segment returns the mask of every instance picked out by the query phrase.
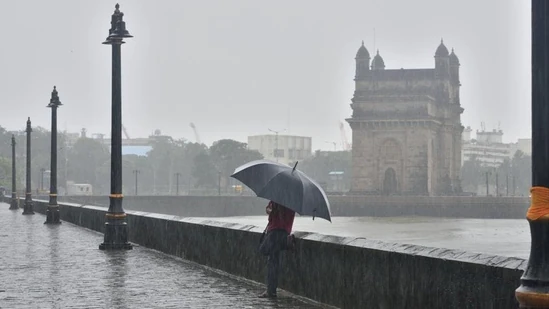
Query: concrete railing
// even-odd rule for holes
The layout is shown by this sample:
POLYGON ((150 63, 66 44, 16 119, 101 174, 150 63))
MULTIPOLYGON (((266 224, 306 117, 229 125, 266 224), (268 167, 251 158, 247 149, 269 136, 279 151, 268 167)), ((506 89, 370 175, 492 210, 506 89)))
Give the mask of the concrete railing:
MULTIPOLYGON (((333 216, 372 216, 376 217, 397 216, 422 216, 441 217, 523 219, 529 204, 529 198, 519 197, 450 197, 392 196, 329 196, 333 216)), ((247 196, 127 196, 124 199, 124 208, 131 210, 144 211, 190 217, 215 217, 262 215, 267 201, 260 198, 247 196)), ((59 201, 85 205, 108 206, 109 201, 107 196, 90 196, 86 197, 66 196, 60 196, 59 201)))
MULTIPOLYGON (((317 301, 343 308, 518 308, 513 293, 519 285, 519 279, 527 262, 522 259, 471 253, 460 251, 382 242, 360 238, 348 238, 296 232, 297 243, 295 252, 284 254, 280 288, 317 301)), ((189 260, 239 276, 260 282, 264 282, 265 270, 265 259, 258 254, 257 249, 262 229, 256 227, 151 213, 128 211, 129 238, 131 242, 189 260)), ((106 208, 60 203, 61 219, 96 231, 103 232, 106 208)), ((35 201, 35 211, 44 213, 47 206, 46 201, 35 201)))

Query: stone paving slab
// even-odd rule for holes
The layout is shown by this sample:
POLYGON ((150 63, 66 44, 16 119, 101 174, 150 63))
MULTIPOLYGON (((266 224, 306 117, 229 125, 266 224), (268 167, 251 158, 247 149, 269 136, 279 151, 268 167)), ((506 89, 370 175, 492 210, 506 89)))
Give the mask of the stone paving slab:
POLYGON ((132 251, 112 252, 99 251, 98 246, 103 241, 103 235, 65 222, 57 226, 44 225, 45 216, 40 214, 22 216, 22 210, 14 211, 8 210, 9 205, 0 202, 0 308, 270 308, 325 308, 324 306, 282 293, 277 300, 260 299, 255 297, 264 289, 261 285, 242 280, 145 248, 137 246, 132 251))

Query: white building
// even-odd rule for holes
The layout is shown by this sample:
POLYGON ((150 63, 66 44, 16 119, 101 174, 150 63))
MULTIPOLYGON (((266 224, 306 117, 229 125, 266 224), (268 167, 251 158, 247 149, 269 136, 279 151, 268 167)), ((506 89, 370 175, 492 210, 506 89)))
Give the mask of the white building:
POLYGON ((476 139, 472 139, 470 134, 472 130, 468 126, 464 131, 462 137, 462 164, 467 161, 473 158, 473 157, 480 162, 482 166, 495 167, 499 167, 505 160, 511 158, 511 144, 503 143, 503 130, 498 130, 486 131, 484 130, 476 132, 476 139))
MULTIPOLYGON (((122 138, 122 155, 128 155, 147 156, 148 152, 152 150, 155 141, 164 140, 168 140, 171 138, 170 136, 162 135, 160 130, 156 130, 153 135, 151 135, 147 138, 127 138, 129 137, 122 138)), ((101 134, 94 134, 93 137, 111 150, 111 138, 105 138, 105 135, 101 134)))
POLYGON ((470 126, 469 126, 463 130, 462 135, 462 142, 470 142, 472 138, 471 139, 471 134, 472 130, 470 126))
POLYGON ((248 149, 252 150, 256 150, 263 155, 265 159, 287 164, 291 164, 309 157, 312 156, 312 138, 308 137, 288 135, 283 135, 270 134, 266 135, 248 136, 248 149))
POLYGON ((514 143, 510 145, 510 156, 513 157, 515 153, 519 150, 522 152, 526 155, 531 156, 532 152, 532 140, 530 139, 518 139, 517 143, 514 143))
POLYGON ((67 195, 76 196, 89 196, 93 195, 93 191, 92 186, 91 184, 77 184, 71 181, 67 181, 67 187, 66 189, 67 195))

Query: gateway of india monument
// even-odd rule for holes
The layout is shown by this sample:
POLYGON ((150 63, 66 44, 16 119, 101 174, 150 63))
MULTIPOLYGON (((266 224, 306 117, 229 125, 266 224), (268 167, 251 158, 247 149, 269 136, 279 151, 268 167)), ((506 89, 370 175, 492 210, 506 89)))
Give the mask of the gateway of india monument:
POLYGON ((350 194, 403 195, 452 195, 461 191, 460 179, 461 157, 461 136, 463 129, 460 118, 464 110, 460 103, 459 61, 454 51, 450 53, 442 40, 434 55, 434 68, 424 69, 385 69, 385 63, 379 52, 372 59, 363 42, 356 55, 355 91, 352 100, 352 117, 347 120, 352 130, 352 165, 353 171, 350 194))

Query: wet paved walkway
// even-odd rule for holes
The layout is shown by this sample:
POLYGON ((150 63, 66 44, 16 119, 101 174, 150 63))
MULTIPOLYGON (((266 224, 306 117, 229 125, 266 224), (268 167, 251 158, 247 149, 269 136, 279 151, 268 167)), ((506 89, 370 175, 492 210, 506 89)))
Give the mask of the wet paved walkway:
POLYGON ((264 290, 262 286, 242 280, 238 280, 207 269, 192 263, 141 247, 135 246, 134 250, 119 252, 106 252, 98 250, 98 245, 103 241, 103 235, 65 222, 58 226, 44 225, 45 215, 37 214, 23 217, 22 210, 8 211, 9 205, 0 203, 0 308, 220 308, 321 308, 321 306, 284 295, 275 300, 260 299, 255 296, 264 290))

